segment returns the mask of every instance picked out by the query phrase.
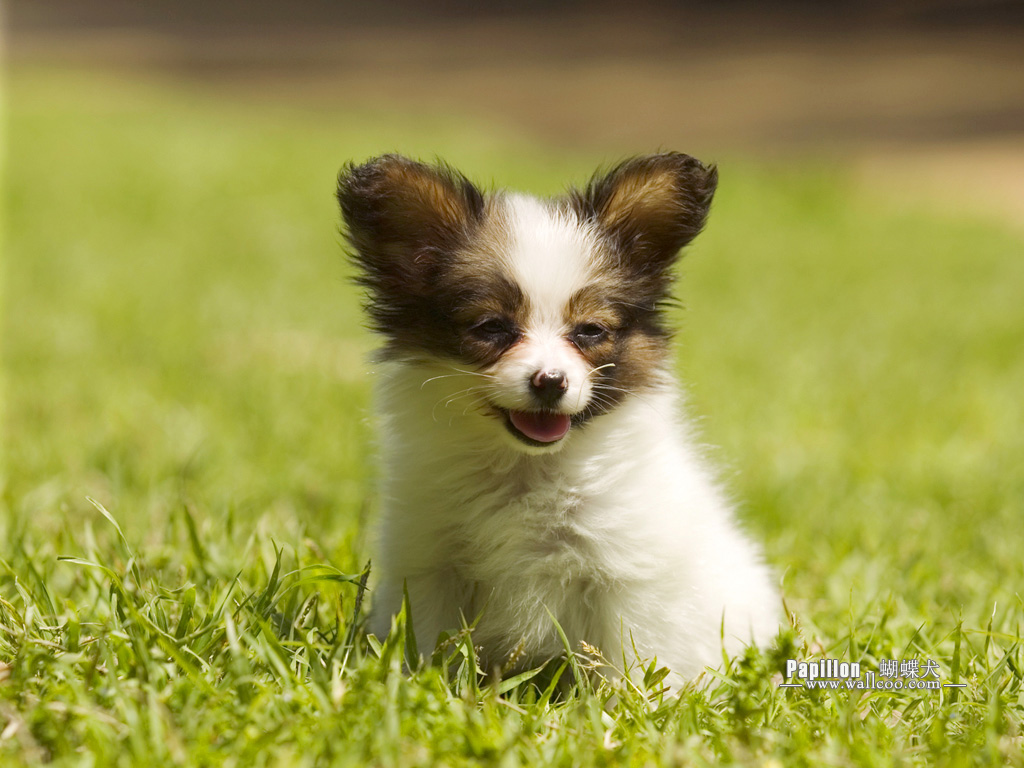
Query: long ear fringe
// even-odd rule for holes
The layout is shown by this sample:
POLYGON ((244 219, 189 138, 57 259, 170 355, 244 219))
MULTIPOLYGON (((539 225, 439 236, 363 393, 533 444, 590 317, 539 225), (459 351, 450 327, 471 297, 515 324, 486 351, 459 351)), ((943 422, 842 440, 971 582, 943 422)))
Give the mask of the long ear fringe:
POLYGON ((395 154, 387 154, 361 164, 349 163, 339 173, 336 197, 340 205, 355 263, 361 270, 360 282, 373 291, 386 292, 392 286, 414 291, 437 259, 459 247, 470 234, 483 216, 484 200, 482 193, 463 175, 445 163, 429 165, 395 154))
POLYGON ((364 235, 393 240, 412 240, 438 233, 448 236, 463 235, 482 216, 484 205, 483 195, 467 178, 449 165, 442 162, 430 165, 395 154, 385 154, 361 164, 349 163, 340 170, 336 195, 351 238, 356 242, 364 235))
POLYGON ((445 163, 430 165, 390 153, 360 164, 348 163, 339 172, 336 194, 344 221, 344 233, 350 245, 350 256, 356 268, 356 282, 366 289, 365 308, 372 328, 393 338, 401 337, 408 346, 424 345, 426 338, 443 336, 443 329, 436 328, 435 312, 430 299, 446 261, 467 242, 482 219, 485 205, 483 195, 468 179, 445 163))
POLYGON ((605 232, 618 248, 623 259, 636 270, 646 273, 665 269, 671 264, 679 250, 695 238, 705 224, 718 179, 717 168, 713 165, 705 165, 692 156, 672 152, 636 157, 623 161, 608 171, 596 173, 583 190, 570 190, 569 205, 582 220, 592 222, 605 232))

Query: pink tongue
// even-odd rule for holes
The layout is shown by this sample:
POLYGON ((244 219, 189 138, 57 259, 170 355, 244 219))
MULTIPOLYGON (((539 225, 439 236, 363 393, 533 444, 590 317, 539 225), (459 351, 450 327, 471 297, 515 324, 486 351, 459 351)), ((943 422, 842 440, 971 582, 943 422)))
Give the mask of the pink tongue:
POLYGON ((566 435, 570 428, 570 416, 563 414, 510 411, 509 413, 512 424, 521 432, 528 437, 539 442, 547 443, 557 441, 566 435))

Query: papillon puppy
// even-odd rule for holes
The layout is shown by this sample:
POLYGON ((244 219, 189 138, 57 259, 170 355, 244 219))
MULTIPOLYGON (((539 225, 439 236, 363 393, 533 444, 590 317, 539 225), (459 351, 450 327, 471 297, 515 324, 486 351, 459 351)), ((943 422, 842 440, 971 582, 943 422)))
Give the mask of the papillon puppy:
POLYGON ((417 645, 429 652, 442 632, 470 625, 485 668, 511 672, 565 653, 559 626, 573 647, 594 646, 620 672, 654 658, 672 671, 667 684, 677 688, 703 671, 749 643, 766 644, 778 629, 780 599, 757 546, 737 527, 729 501, 707 466, 680 414, 664 306, 670 298, 676 255, 702 230, 717 183, 716 169, 682 153, 663 153, 629 159, 562 197, 544 200, 510 191, 485 194, 455 170, 390 154, 341 170, 337 194, 372 326, 385 340, 376 358, 382 507, 373 566, 370 630, 383 638, 407 591, 417 645))

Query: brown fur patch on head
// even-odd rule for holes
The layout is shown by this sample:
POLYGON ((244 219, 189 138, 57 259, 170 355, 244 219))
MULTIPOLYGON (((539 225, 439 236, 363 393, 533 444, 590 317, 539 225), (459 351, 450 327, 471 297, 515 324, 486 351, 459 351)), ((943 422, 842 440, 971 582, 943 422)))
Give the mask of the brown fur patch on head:
POLYGON ((706 166, 691 156, 672 152, 639 157, 624 161, 607 173, 597 173, 584 190, 571 190, 567 204, 582 221, 593 223, 612 245, 617 263, 628 271, 633 278, 649 282, 652 289, 665 294, 670 282, 668 271, 680 249, 692 240, 703 228, 717 183, 717 171, 714 166, 706 166))
POLYGON ((437 342, 439 334, 446 334, 444 311, 435 299, 454 256, 473 238, 485 217, 485 200, 480 191, 458 172, 443 164, 428 165, 397 155, 384 155, 360 165, 348 164, 339 175, 337 194, 355 263, 360 272, 357 279, 368 291, 367 311, 374 328, 388 336, 393 345, 414 347, 437 342))
POLYGON ((570 299, 565 311, 566 324, 571 328, 586 323, 597 323, 607 328, 612 329, 619 327, 623 319, 622 305, 615 302, 613 291, 613 280, 594 282, 576 292, 570 299))
POLYGON ((504 259, 510 233, 501 194, 485 197, 465 178, 446 166, 430 166, 390 154, 341 171, 338 194, 353 250, 353 260, 360 271, 357 281, 367 288, 367 311, 373 328, 387 337, 379 356, 388 359, 419 359, 425 355, 463 361, 468 364, 485 365, 495 362, 519 337, 521 324, 528 307, 526 298, 509 274, 504 259), (491 318, 507 325, 508 334, 488 334, 472 330, 491 318))
POLYGON ((623 274, 611 275, 578 291, 571 299, 566 309, 566 322, 571 329, 570 338, 595 372, 592 376, 595 395, 585 411, 576 418, 579 423, 615 407, 630 393, 641 392, 652 384, 658 383, 668 356, 668 331, 662 326, 657 308, 648 304, 649 298, 642 292, 632 294, 630 281, 623 274), (589 334, 596 328, 604 329, 605 333, 595 336, 589 334))

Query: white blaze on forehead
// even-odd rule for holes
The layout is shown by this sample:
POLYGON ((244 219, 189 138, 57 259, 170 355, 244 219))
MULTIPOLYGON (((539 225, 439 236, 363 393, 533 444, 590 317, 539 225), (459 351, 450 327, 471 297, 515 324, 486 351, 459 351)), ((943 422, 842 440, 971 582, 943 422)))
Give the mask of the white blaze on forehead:
POLYGON ((560 326, 563 321, 564 309, 573 295, 590 282, 596 267, 593 256, 595 251, 593 234, 577 222, 541 201, 524 195, 512 195, 507 198, 511 240, 508 255, 508 265, 531 307, 531 325, 560 326))
POLYGON ((502 255, 506 268, 525 296, 528 309, 526 317, 519 317, 524 339, 511 348, 491 369, 492 402, 510 411, 537 411, 541 405, 531 387, 531 380, 538 371, 560 371, 564 376, 564 396, 551 409, 569 415, 587 408, 593 389, 593 382, 589 379, 590 365, 567 337, 566 308, 573 295, 592 282, 598 267, 596 260, 596 236, 586 227, 542 201, 522 195, 504 197, 505 240, 502 255))

